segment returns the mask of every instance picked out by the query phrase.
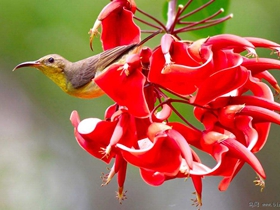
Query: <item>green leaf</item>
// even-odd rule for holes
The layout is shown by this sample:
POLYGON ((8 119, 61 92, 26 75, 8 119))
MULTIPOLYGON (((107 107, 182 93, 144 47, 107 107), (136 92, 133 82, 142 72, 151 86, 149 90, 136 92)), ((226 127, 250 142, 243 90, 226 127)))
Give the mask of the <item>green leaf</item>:
MULTIPOLYGON (((224 9, 224 12, 220 14, 216 17, 213 19, 224 17, 230 13, 228 10, 230 2, 230 0, 215 0, 214 2, 205 7, 201 10, 184 19, 184 21, 197 21, 202 20, 212 15, 218 11, 222 8, 224 9)), ((203 29, 196 30, 188 32, 191 36, 195 36, 197 38, 212 36, 214 35, 223 33, 225 22, 216 25, 203 29)), ((183 13, 184 14, 191 12, 196 9, 209 2, 209 0, 195 0, 190 3, 190 4, 183 13)), ((168 2, 168 1, 164 3, 163 10, 163 15, 165 20, 167 20, 168 2)), ((177 4, 180 5, 185 5, 190 0, 178 0, 177 4)), ((183 26, 177 26, 177 28, 181 27, 183 26)))

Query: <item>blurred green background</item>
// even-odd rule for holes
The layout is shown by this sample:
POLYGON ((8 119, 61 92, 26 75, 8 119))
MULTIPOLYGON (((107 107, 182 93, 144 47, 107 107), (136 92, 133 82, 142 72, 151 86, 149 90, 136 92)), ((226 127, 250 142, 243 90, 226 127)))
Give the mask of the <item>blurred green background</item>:
MULTIPOLYGON (((80 148, 73 135, 73 128, 68 119, 72 110, 78 110, 81 118, 92 117, 102 118, 105 109, 113 102, 106 96, 93 100, 83 100, 74 98, 65 94, 40 72, 33 69, 22 69, 15 72, 10 71, 19 63, 30 60, 35 60, 44 55, 52 53, 60 54, 72 61, 80 60, 93 54, 89 47, 89 37, 87 33, 99 12, 109 1, 85 0, 78 1, 56 0, 37 1, 31 0, 1 0, 0 13, 0 69, 1 73, 0 82, 0 117, 0 210, 94 210, 98 209, 143 210, 157 209, 168 210, 195 209, 191 204, 193 188, 191 181, 176 180, 167 182, 162 187, 150 187, 142 181, 136 168, 129 166, 125 187, 128 198, 121 206, 115 198, 117 187, 115 179, 107 186, 100 187, 101 181, 100 176, 102 172, 107 172, 106 165, 102 162, 93 158, 80 148)), ((267 173, 266 189, 261 193, 259 188, 254 186, 253 181, 256 173, 247 165, 242 169, 226 192, 219 192, 217 188, 220 178, 208 177, 204 180, 203 203, 203 209, 214 209, 241 210, 250 209, 249 202, 258 202, 261 209, 270 209, 260 205, 274 202, 280 204, 280 183, 279 179, 280 169, 279 141, 280 131, 279 127, 273 126, 268 142, 262 151, 257 154, 267 173)), ((265 1, 261 0, 233 0, 226 13, 234 13, 234 18, 226 23, 225 32, 245 36, 255 36, 269 39, 280 43, 280 11, 280 0, 265 1)), ((137 5, 144 10, 162 19, 161 7, 163 0, 138 0, 137 5)), ((98 38, 94 42, 95 53, 99 53, 101 49, 98 38)), ((262 56, 269 56, 270 51, 259 51, 262 56)), ((280 80, 279 72, 273 71, 274 75, 280 80)), ((194 38, 186 34, 189 39, 194 38)))

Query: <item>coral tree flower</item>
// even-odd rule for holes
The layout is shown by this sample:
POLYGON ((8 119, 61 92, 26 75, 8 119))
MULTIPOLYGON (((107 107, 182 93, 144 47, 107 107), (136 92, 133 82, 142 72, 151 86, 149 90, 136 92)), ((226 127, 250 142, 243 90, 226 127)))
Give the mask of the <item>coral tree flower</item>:
MULTIPOLYGON (((93 80, 115 103, 106 110, 104 119, 88 118, 80 121, 77 111, 73 112, 70 119, 74 127, 74 134, 80 146, 93 156, 109 164, 113 162, 110 172, 103 177, 103 185, 107 185, 116 173, 119 187, 117 194, 119 201, 125 199, 124 187, 127 165, 131 164, 138 168, 142 178, 148 185, 159 186, 167 181, 179 178, 191 178, 196 192, 195 202, 199 208, 202 204, 202 178, 209 176, 218 176, 222 178, 218 188, 223 191, 227 189, 234 178, 242 168, 244 164, 249 164, 256 173, 259 178, 254 182, 263 189, 265 185, 266 174, 256 154, 263 148, 268 138, 271 123, 280 124, 280 105, 274 99, 273 92, 270 87, 279 95, 280 90, 277 80, 268 70, 273 69, 280 69, 280 61, 272 58, 262 58, 257 55, 256 48, 267 48, 280 55, 280 44, 261 38, 249 37, 242 37, 230 34, 222 34, 208 37, 193 41, 185 41, 180 39, 178 34, 192 28, 188 25, 182 28, 174 29, 177 23, 184 24, 182 12, 188 7, 179 7, 180 11, 176 14, 170 27, 166 27, 150 15, 146 15, 160 24, 154 27, 161 32, 167 32, 161 36, 160 44, 153 49, 146 47, 138 48, 127 56, 122 58, 122 62, 110 66, 93 80), (216 164, 212 167, 205 166, 198 156, 194 151, 194 147, 211 156, 216 164), (194 106, 193 113, 185 113, 175 108, 176 103, 185 106, 194 106), (192 114, 203 126, 202 130, 190 123, 188 118, 192 114), (178 117, 180 121, 174 121, 173 115, 178 117)), ((140 30, 133 20, 136 11, 144 12, 136 8, 135 1, 119 0, 112 0, 100 13, 91 32, 91 39, 97 32, 97 28, 102 25, 101 39, 104 50, 118 46, 139 43, 140 39, 140 30)), ((230 16, 220 19, 211 19, 214 15, 199 23, 205 24, 225 21, 230 16)), ((200 11, 209 4, 205 4, 196 11, 200 11)), ((141 22, 151 26, 155 26, 142 20, 141 22)), ((198 22, 192 24, 196 26, 198 22)))

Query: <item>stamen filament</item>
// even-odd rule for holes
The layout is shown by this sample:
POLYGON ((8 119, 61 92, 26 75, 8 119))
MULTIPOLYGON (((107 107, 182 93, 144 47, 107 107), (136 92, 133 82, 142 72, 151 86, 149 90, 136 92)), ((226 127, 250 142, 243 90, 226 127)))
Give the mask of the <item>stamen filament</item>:
POLYGON ((190 0, 184 5, 186 6, 183 6, 182 10, 181 10, 179 15, 181 15, 187 8, 192 2, 194 0, 190 0))
POLYGON ((152 30, 141 30, 141 33, 150 33, 148 34, 156 33, 158 31, 152 30))
MULTIPOLYGON (((191 27, 195 26, 199 24, 202 24, 213 18, 217 16, 223 12, 224 12, 224 9, 220 8, 222 9, 219 10, 215 13, 206 18, 199 21, 190 23, 191 22, 186 22, 187 24, 191 24, 190 25, 186 27, 191 27)), ((184 21, 180 21, 177 23, 181 24, 185 24, 185 22, 184 21)))
POLYGON ((212 21, 208 24, 207 24, 200 26, 191 28, 189 27, 185 27, 175 30, 174 33, 176 34, 184 32, 197 30, 210 27, 211 26, 216 25, 225 21, 233 17, 232 13, 231 15, 229 15, 225 17, 218 19, 214 21, 212 21))
POLYGON ((134 19, 138 20, 138 21, 143 23, 154 28, 159 29, 163 29, 161 27, 148 22, 139 18, 135 16, 134 15, 134 19))
POLYGON ((210 1, 201 6, 194 10, 180 17, 178 20, 181 20, 192 15, 193 14, 194 14, 199 11, 203 9, 209 5, 214 2, 214 0, 210 0, 210 1))
POLYGON ((160 21, 154 17, 147 13, 137 7, 137 11, 138 11, 144 15, 151 19, 157 23, 161 26, 161 30, 162 28, 165 32, 166 30, 166 28, 164 24, 160 21))

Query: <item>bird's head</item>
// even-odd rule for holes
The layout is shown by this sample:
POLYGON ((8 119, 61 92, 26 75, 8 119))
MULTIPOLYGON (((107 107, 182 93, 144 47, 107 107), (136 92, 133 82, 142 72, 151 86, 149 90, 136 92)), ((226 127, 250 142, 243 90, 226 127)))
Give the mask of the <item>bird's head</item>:
POLYGON ((70 65, 70 62, 61 56, 56 54, 51 54, 43 57, 35 61, 32 61, 24 62, 16 66, 13 70, 14 70, 25 67, 31 67, 35 68, 39 70, 48 77, 52 80, 59 86, 63 89, 64 89, 67 81, 66 82, 66 77, 64 72, 66 68, 70 65))
POLYGON ((24 62, 16 66, 13 70, 15 70, 24 67, 32 67, 36 68, 40 70, 45 74, 54 74, 61 73, 64 71, 65 67, 69 61, 66 60, 66 59, 59 55, 55 54, 49 54, 51 55, 47 55, 35 61, 32 61, 24 62))

